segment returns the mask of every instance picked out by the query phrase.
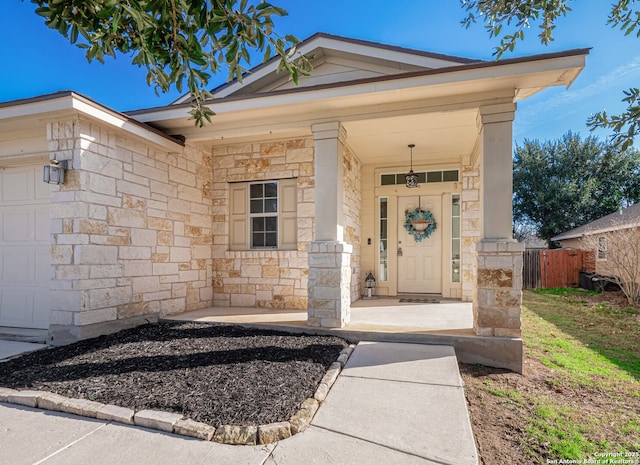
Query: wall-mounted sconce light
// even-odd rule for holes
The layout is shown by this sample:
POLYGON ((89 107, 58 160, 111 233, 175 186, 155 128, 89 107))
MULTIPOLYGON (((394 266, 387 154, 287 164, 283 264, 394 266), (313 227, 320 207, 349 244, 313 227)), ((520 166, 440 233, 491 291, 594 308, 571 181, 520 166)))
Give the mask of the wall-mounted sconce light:
POLYGON ((51 160, 49 164, 44 166, 43 173, 43 181, 46 183, 59 185, 64 183, 65 172, 68 166, 68 162, 65 160, 57 161, 59 160, 51 160))

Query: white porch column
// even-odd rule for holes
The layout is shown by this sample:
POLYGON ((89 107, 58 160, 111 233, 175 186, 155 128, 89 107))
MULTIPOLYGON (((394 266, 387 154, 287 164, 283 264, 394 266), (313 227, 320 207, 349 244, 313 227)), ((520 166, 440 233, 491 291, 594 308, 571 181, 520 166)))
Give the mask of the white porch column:
POLYGON ((344 145, 347 136, 346 131, 339 122, 312 125, 312 129, 314 140, 315 195, 315 241, 343 241, 344 226, 343 207, 344 202, 343 189, 343 179, 344 171, 343 167, 344 145))
POLYGON ((480 197, 481 205, 481 240, 476 244, 477 260, 477 272, 476 291, 474 297, 474 329, 479 336, 521 337, 522 272, 523 262, 522 253, 525 247, 513 239, 512 228, 512 199, 513 193, 512 178, 513 174, 512 161, 512 126, 515 110, 515 104, 501 104, 481 108, 479 112, 481 131, 480 177, 481 181, 480 197))
POLYGON ((481 157, 480 164, 482 221, 481 238, 494 240, 499 239, 512 240, 512 179, 513 175, 512 160, 513 153, 512 142, 512 126, 515 114, 515 104, 502 104, 480 108, 479 116, 481 127, 481 157))
POLYGON ((308 290, 308 326, 343 327, 350 322, 350 296, 351 270, 350 266, 352 246, 343 242, 344 224, 343 208, 344 204, 343 182, 344 174, 344 147, 346 139, 346 132, 339 122, 333 122, 312 125, 314 141, 315 192, 315 240, 307 246, 309 265, 308 290))

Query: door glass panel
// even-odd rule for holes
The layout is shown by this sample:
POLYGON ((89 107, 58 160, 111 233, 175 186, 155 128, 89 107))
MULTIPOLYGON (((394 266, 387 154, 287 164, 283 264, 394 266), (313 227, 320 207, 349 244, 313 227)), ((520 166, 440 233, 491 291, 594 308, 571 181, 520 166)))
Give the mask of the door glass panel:
POLYGON ((380 232, 379 255, 379 270, 377 279, 382 282, 386 282, 388 279, 388 257, 387 253, 388 247, 388 202, 387 198, 380 198, 380 232))
POLYGON ((451 231, 451 255, 452 259, 451 264, 451 283, 457 283, 461 282, 461 268, 460 225, 461 220, 460 201, 460 194, 452 194, 452 202, 451 209, 452 213, 451 222, 452 226, 451 231))

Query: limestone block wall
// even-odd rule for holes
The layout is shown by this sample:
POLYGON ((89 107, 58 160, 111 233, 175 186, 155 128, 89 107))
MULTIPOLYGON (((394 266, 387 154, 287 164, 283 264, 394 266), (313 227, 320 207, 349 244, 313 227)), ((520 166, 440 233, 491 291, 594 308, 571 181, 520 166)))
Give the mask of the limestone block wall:
POLYGON ((344 241, 352 246, 351 261, 351 302, 357 301, 362 293, 363 281, 364 277, 361 272, 361 219, 362 197, 362 164, 355 154, 346 145, 345 149, 343 162, 344 168, 344 210, 345 222, 344 241))
POLYGON ((462 172, 462 195, 461 254, 462 292, 462 301, 473 301, 476 284, 477 268, 476 245, 480 240, 481 236, 480 193, 480 177, 479 170, 465 165, 462 172))
POLYGON ((169 314, 212 306, 212 178, 211 157, 192 147, 184 148, 167 141, 167 149, 161 149, 87 120, 73 119, 48 125, 47 133, 51 158, 70 160, 72 168, 67 174, 65 184, 51 189, 51 245, 52 283, 51 333, 60 342, 91 337, 169 314))
POLYGON ((339 328, 343 327, 350 322, 350 304, 351 298, 350 279, 352 275, 351 264, 352 246, 343 242, 324 241, 312 242, 308 247, 310 266, 309 273, 309 300, 307 325, 315 327, 326 327, 339 328))
POLYGON ((482 336, 510 337, 517 338, 521 337, 522 274, 524 244, 513 241, 479 241, 477 245, 478 260, 477 291, 477 298, 473 304, 475 330, 477 335, 482 336))
POLYGON ((314 144, 312 137, 304 138, 239 145, 217 146, 212 149, 214 179, 212 187, 213 199, 213 301, 215 306, 241 306, 269 308, 284 308, 307 309, 308 261, 306 247, 313 239, 315 213, 314 200, 315 190, 313 154, 314 144), (229 228, 230 212, 229 183, 262 180, 275 180, 297 178, 297 233, 298 245, 296 250, 251 250, 229 251, 229 228))

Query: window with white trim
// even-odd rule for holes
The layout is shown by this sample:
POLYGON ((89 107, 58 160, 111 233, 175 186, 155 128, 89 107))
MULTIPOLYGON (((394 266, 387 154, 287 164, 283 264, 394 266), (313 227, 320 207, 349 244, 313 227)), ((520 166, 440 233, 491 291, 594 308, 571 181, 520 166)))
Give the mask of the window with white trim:
POLYGON ((606 237, 599 237, 598 240, 598 260, 606 260, 607 256, 607 244, 606 237))
POLYGON ((249 187, 250 217, 250 246, 252 249, 259 248, 277 248, 278 242, 278 185, 277 181, 271 181, 269 182, 251 183, 249 187))
POLYGON ((292 249, 297 249, 297 179, 281 179, 275 180, 235 183, 230 184, 230 250, 292 249))

